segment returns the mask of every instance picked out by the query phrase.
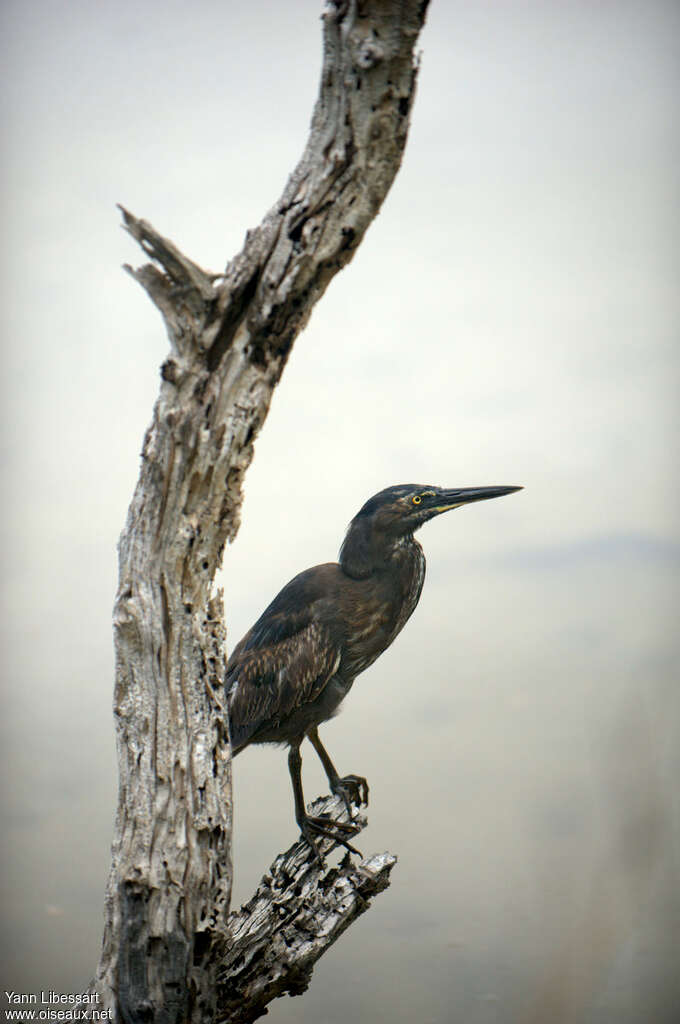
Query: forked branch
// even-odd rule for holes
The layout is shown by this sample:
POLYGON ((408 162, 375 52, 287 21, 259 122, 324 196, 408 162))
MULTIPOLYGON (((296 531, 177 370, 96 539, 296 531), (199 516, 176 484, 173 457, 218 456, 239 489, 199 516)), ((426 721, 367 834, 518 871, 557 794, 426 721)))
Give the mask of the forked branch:
POLYGON ((143 446, 141 470, 119 546, 119 585, 114 611, 116 665, 115 710, 120 776, 119 801, 107 898, 103 949, 95 984, 103 1005, 123 1021, 209 1021, 216 1015, 216 948, 224 943, 231 884, 230 844, 231 816, 230 749, 222 699, 225 656, 225 634, 221 597, 212 587, 225 545, 238 531, 244 474, 292 345, 331 279, 351 258, 386 195, 402 160, 417 73, 413 49, 425 16, 427 0, 331 0, 324 13, 322 79, 307 146, 282 195, 221 275, 208 274, 144 221, 123 210, 124 224, 152 262, 130 272, 147 291, 164 316, 172 350, 161 370, 161 390, 143 446))

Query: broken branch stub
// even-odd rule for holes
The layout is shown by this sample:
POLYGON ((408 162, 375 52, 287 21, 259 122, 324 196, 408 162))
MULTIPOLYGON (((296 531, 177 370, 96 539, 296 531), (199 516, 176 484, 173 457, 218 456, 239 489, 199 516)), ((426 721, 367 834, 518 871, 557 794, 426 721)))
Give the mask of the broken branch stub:
MULTIPOLYGON (((391 871, 397 859, 390 853, 376 854, 357 862, 347 853, 338 866, 320 865, 306 842, 302 839, 276 858, 249 901, 228 917, 228 937, 215 948, 219 963, 217 975, 218 1021, 222 1024, 248 1024, 266 1013, 268 1003, 284 994, 301 995, 308 986, 315 963, 355 920, 368 909, 372 898, 389 886, 391 871)), ((343 801, 337 797, 325 797, 315 801, 309 809, 313 815, 348 821, 343 801)), ((328 855, 334 844, 326 839, 320 841, 324 856, 328 855)), ((363 829, 367 819, 360 815, 352 820, 363 829)))

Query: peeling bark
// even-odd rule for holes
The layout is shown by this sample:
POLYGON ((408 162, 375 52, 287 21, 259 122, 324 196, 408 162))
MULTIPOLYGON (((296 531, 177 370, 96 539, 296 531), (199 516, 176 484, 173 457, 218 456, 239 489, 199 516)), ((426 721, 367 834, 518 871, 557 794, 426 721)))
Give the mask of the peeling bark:
MULTIPOLYGON (((95 984, 103 1007, 111 1007, 116 1019, 135 1023, 215 1020, 216 994, 228 992, 228 980, 216 985, 217 949, 230 949, 227 917, 231 886, 231 798, 230 751, 223 696, 225 633, 221 593, 212 588, 225 545, 238 531, 244 474, 292 345, 334 274, 349 262, 390 187, 402 159, 417 73, 413 50, 428 2, 409 0, 331 0, 323 17, 324 56, 320 92, 314 112, 308 144, 280 199, 220 276, 208 274, 144 221, 123 210, 124 225, 153 262, 128 272, 144 287, 163 315, 172 351, 161 368, 161 391, 144 441, 140 475, 119 545, 119 586, 114 609, 116 672, 114 703, 120 775, 119 801, 107 898, 103 949, 95 984)), ((348 869, 358 898, 368 884, 358 868, 348 869)))

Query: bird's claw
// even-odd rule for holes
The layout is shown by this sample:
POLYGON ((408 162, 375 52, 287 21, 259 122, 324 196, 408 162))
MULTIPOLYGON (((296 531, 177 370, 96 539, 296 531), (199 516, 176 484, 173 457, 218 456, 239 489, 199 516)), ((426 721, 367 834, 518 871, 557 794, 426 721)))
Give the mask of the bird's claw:
POLYGON ((354 824, 337 821, 307 815, 300 825, 301 833, 314 852, 322 866, 324 862, 315 840, 316 836, 330 839, 337 844, 343 846, 349 851, 363 857, 362 853, 348 842, 342 833, 353 835, 360 831, 360 827, 354 824))
POLYGON ((369 789, 367 781, 364 777, 351 774, 344 777, 340 778, 331 786, 332 792, 342 798, 350 818, 352 817, 351 804, 359 806, 368 804, 368 799, 369 789))
POLYGON ((353 822, 345 822, 328 818, 308 816, 307 821, 327 834, 331 829, 349 835, 355 835, 361 830, 360 826, 353 822))

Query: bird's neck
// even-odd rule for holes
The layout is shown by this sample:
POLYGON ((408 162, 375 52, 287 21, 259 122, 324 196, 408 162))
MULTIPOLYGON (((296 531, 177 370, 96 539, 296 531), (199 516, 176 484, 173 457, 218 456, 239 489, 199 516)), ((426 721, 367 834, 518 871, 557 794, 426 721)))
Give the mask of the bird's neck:
POLYGON ((379 572, 388 570, 404 562, 423 558, 422 549, 411 534, 406 534, 396 538, 376 533, 370 521, 354 520, 350 526, 340 551, 339 560, 340 566, 346 574, 355 579, 365 579, 379 572))

